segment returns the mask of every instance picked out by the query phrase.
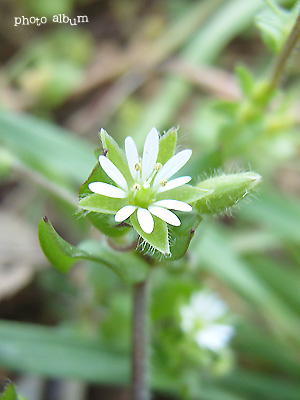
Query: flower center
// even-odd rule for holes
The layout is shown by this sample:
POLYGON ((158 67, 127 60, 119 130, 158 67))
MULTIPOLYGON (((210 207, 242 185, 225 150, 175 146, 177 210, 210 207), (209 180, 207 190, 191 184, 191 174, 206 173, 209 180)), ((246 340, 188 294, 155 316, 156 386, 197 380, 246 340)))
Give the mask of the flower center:
POLYGON ((139 189, 133 191, 132 202, 131 200, 132 205, 134 205, 138 207, 145 208, 147 209, 149 205, 153 202, 153 190, 150 188, 145 189, 145 188, 140 186, 139 184, 135 184, 134 187, 137 185, 139 186, 139 189))
POLYGON ((195 319, 194 322, 193 330, 196 331, 198 331, 203 329, 205 325, 204 321, 203 320, 202 321, 199 317, 195 319))

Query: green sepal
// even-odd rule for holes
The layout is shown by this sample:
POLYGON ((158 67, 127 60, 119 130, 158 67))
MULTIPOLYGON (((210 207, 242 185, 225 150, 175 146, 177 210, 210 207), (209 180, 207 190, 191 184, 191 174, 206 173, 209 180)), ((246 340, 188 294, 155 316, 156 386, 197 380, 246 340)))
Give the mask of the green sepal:
POLYGON ((176 260, 181 258, 184 256, 188 249, 190 242, 194 235, 197 228, 202 220, 202 218, 199 214, 191 212, 187 213, 181 212, 176 212, 181 222, 181 225, 177 227, 169 227, 170 247, 170 260, 176 260))
POLYGON ((128 183, 134 183, 126 159, 124 151, 120 148, 113 138, 102 128, 99 133, 100 138, 102 143, 103 149, 107 151, 106 157, 114 163, 114 164, 119 170, 123 175, 128 183))
POLYGON ((223 175, 211 178, 199 183, 197 186, 204 189, 213 189, 213 191, 203 198, 195 202, 194 206, 200 214, 212 214, 224 211, 234 205, 244 197, 261 182, 261 177, 259 174, 252 172, 245 172, 247 173, 242 173, 223 175))
POLYGON ((148 265, 134 253, 128 253, 125 255, 108 248, 101 242, 89 241, 81 243, 80 247, 73 246, 60 237, 54 229, 49 220, 45 217, 39 222, 39 238, 42 250, 52 265, 59 271, 64 273, 68 272, 74 263, 82 259, 96 262, 110 269, 114 272, 125 282, 130 284, 139 282, 144 280, 148 272, 148 265))
POLYGON ((165 192, 158 193, 156 196, 156 201, 161 200, 167 199, 171 199, 181 201, 188 203, 192 203, 202 198, 203 197, 208 195, 208 194, 212 191, 205 188, 201 188, 192 186, 187 184, 176 188, 172 189, 165 192))
POLYGON ((151 246, 163 254, 168 255, 170 251, 169 245, 168 234, 168 228, 166 222, 163 221, 155 216, 152 216, 154 220, 154 228, 151 234, 145 233, 141 228, 137 218, 137 212, 134 213, 130 218, 133 227, 142 238, 146 240, 151 246))
POLYGON ((102 148, 98 148, 94 150, 94 154, 96 159, 98 160, 100 155, 103 155, 103 150, 102 148))
MULTIPOLYGON (((94 226, 106 235, 109 236, 114 237, 123 235, 127 233, 129 229, 123 224, 116 223, 112 214, 114 214, 122 207, 123 199, 117 199, 109 198, 105 196, 94 194, 90 191, 88 187, 89 183, 98 181, 108 183, 114 183, 106 175, 98 162, 92 171, 90 175, 86 181, 81 185, 79 193, 79 197, 82 199, 87 199, 87 197, 92 195, 97 196, 103 197, 102 207, 102 211, 99 211, 99 209, 95 212, 90 211, 87 216, 94 226), (113 204, 114 206, 113 211, 110 207, 109 211, 103 209, 109 205, 113 204), (117 204, 121 204, 119 208, 117 208, 117 204), (118 202, 119 201, 114 202, 113 200, 122 200, 118 202)), ((83 204, 87 203, 90 205, 91 202, 86 200, 83 204)), ((81 200, 78 205, 83 208, 81 200)), ((99 204, 100 199, 98 199, 96 204, 99 204)))
POLYGON ((157 162, 163 164, 163 165, 174 155, 177 141, 177 132, 178 128, 173 127, 167 131, 161 138, 159 142, 159 151, 157 159, 157 162))
POLYGON ((85 210, 100 213, 112 214, 116 214, 117 211, 129 202, 125 199, 113 198, 93 193, 79 201, 79 207, 85 210))
POLYGON ((5 389, 1 395, 0 398, 0 400, 18 400, 18 398, 14 385, 11 383, 9 383, 5 388, 5 389))

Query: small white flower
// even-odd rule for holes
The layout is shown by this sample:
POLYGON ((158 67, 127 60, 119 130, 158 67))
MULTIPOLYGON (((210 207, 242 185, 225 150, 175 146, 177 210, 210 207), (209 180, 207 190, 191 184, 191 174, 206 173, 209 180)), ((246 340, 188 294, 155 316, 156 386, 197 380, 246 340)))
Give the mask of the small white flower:
POLYGON ((99 162, 102 168, 111 179, 115 182, 116 186, 101 182, 93 182, 88 185, 89 189, 93 192, 107 197, 128 199, 128 204, 119 209, 115 215, 115 222, 121 222, 125 220, 137 210, 137 218, 140 226, 143 231, 148 234, 152 233, 154 225, 153 215, 170 224, 178 227, 181 223, 179 219, 170 209, 180 211, 188 212, 193 209, 190 205, 182 201, 171 199, 167 199, 156 201, 155 198, 158 193, 165 192, 188 183, 191 179, 190 175, 168 180, 185 165, 190 158, 192 153, 191 149, 183 150, 172 157, 163 165, 157 163, 157 159, 159 150, 159 134, 156 128, 152 128, 147 136, 145 143, 142 157, 139 157, 136 145, 132 137, 125 138, 125 151, 129 170, 132 177, 132 181, 128 183, 118 168, 106 157, 102 155, 99 158, 99 162))
POLYGON ((181 317, 181 327, 185 333, 191 333, 198 346, 205 349, 209 349, 216 352, 226 347, 234 333, 234 328, 226 323, 222 322, 228 313, 228 310, 225 304, 218 296, 207 291, 203 290, 202 292, 196 293, 191 296, 190 304, 182 307, 180 311, 181 317))

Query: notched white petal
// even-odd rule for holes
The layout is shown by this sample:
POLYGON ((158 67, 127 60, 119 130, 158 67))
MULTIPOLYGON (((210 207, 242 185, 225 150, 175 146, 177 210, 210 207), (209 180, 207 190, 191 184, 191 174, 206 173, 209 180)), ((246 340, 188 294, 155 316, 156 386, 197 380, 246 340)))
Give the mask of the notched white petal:
POLYGON ((184 202, 176 200, 170 199, 166 199, 164 200, 160 200, 153 203, 153 206, 157 206, 179 211, 188 212, 192 211, 192 207, 188 204, 184 202))
POLYGON ((173 226, 179 226, 181 223, 178 217, 172 212, 162 207, 154 206, 154 205, 148 207, 149 211, 154 215, 173 226))
POLYGON ((137 148, 134 141, 131 137, 126 137, 125 142, 125 151, 129 169, 133 179, 136 179, 136 174, 137 172, 135 168, 136 163, 139 161, 137 148))
POLYGON ((98 194, 109 197, 116 198, 125 198, 127 195, 125 191, 119 188, 109 184, 102 182, 93 182, 88 185, 88 186, 91 191, 97 194, 98 194))
POLYGON ((125 179, 124 177, 117 167, 106 157, 102 155, 99 157, 99 161, 101 166, 108 176, 119 186, 126 191, 128 190, 127 184, 125 179))
POLYGON ((159 149, 159 134, 156 128, 153 127, 150 131, 146 138, 144 147, 142 163, 142 178, 143 180, 147 180, 150 176, 155 167, 159 149))
POLYGON ((157 191, 157 193, 164 192, 181 186, 189 182, 192 178, 189 176, 182 176, 169 181, 163 186, 159 185, 157 191))
POLYGON ((148 234, 152 233, 152 232, 154 228, 154 221, 152 216, 148 210, 143 208, 139 208, 137 211, 137 215, 138 221, 142 230, 146 233, 148 234))
POLYGON ((115 216, 115 221, 117 222, 121 222, 125 220, 132 215, 135 210, 136 210, 136 206, 128 205, 123 207, 119 210, 118 211, 115 216))
POLYGON ((185 165, 190 158, 192 154, 192 150, 188 149, 187 149, 178 153, 172 157, 164 164, 162 168, 157 174, 154 181, 154 185, 157 185, 161 179, 167 179, 174 175, 177 172, 185 165))

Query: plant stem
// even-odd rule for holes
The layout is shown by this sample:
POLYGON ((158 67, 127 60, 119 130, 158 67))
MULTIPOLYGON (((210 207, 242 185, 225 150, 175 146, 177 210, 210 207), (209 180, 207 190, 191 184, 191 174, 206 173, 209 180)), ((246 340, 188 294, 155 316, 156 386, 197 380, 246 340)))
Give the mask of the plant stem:
POLYGON ((132 400, 150 400, 150 394, 147 382, 147 308, 147 281, 139 283, 134 286, 133 314, 132 337, 132 400))
POLYGON ((297 18, 293 28, 283 48, 277 59, 272 72, 270 82, 272 88, 276 88, 279 83, 280 79, 285 67, 288 60, 300 37, 300 13, 297 18))

